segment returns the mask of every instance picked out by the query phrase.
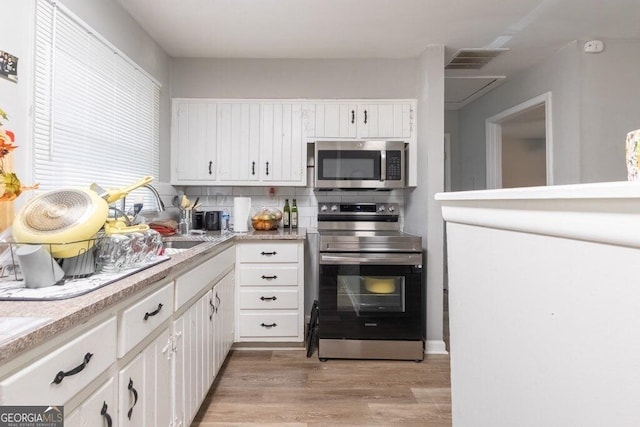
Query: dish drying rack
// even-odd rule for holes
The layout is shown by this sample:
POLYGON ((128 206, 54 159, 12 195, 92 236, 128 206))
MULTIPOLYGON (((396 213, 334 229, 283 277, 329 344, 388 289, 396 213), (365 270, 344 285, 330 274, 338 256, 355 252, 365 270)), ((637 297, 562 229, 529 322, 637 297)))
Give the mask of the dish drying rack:
POLYGON ((77 247, 77 255, 67 258, 57 258, 51 257, 51 268, 54 268, 53 263, 57 263, 60 268, 67 260, 76 267, 68 270, 70 274, 65 273, 65 279, 75 279, 91 275, 83 272, 94 270, 92 274, 96 274, 95 252, 96 244, 107 236, 97 236, 93 238, 63 243, 46 243, 20 242, 12 240, 0 241, 0 282, 5 281, 9 278, 12 280, 19 281, 24 279, 18 260, 16 253, 17 248, 23 246, 43 246, 48 253, 52 253, 52 247, 58 247, 67 245, 77 247))
MULTIPOLYGON (((114 271, 100 271, 98 267, 95 252, 101 241, 110 237, 101 233, 94 238, 64 243, 29 243, 19 242, 8 239, 0 241, 0 301, 14 300, 29 301, 41 301, 65 299, 85 294, 170 259, 170 257, 163 254, 153 256, 146 262, 128 266, 114 271), (50 268, 56 268, 55 263, 65 272, 64 277, 54 285, 40 288, 27 288, 24 279, 16 253, 16 249, 24 245, 43 246, 50 254, 52 246, 73 245, 77 246, 77 255, 69 258, 51 258, 50 268), (66 268, 65 262, 71 267, 66 268)), ((157 253, 163 253, 162 249, 157 253)))

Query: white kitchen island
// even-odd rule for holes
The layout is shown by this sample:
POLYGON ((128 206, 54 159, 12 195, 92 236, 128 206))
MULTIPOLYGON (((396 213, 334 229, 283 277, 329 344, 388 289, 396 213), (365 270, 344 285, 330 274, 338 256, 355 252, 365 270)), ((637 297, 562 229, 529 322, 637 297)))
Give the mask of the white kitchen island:
POLYGON ((640 183, 610 183, 446 193, 437 194, 447 224, 452 408, 453 426, 640 426, 640 183))

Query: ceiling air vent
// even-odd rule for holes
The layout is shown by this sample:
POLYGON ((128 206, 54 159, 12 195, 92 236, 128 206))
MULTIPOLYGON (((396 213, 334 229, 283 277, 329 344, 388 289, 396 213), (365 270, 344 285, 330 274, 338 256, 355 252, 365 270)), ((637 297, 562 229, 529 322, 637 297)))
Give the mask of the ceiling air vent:
POLYGON ((467 48, 458 50, 450 62, 446 65, 445 69, 480 69, 482 68, 493 59, 503 52, 509 50, 505 48, 489 49, 481 48, 467 48))

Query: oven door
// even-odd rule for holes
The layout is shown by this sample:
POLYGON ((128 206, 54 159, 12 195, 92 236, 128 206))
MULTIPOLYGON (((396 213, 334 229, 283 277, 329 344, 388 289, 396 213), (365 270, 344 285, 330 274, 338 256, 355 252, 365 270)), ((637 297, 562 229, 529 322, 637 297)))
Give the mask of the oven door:
POLYGON ((416 340, 422 339, 424 322, 422 316, 423 299, 421 254, 367 254, 321 253, 319 271, 319 338, 324 339, 416 340))

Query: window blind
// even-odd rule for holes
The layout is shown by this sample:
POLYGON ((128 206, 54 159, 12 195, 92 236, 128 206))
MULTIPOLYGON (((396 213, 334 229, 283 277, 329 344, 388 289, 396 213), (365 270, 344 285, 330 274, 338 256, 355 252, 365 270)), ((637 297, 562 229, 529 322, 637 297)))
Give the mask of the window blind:
POLYGON ((118 188, 135 182, 145 175, 159 176, 159 84, 122 53, 65 8, 45 0, 38 0, 36 12, 34 104, 34 176, 43 191, 71 186, 87 187, 94 182, 105 188, 118 188))

